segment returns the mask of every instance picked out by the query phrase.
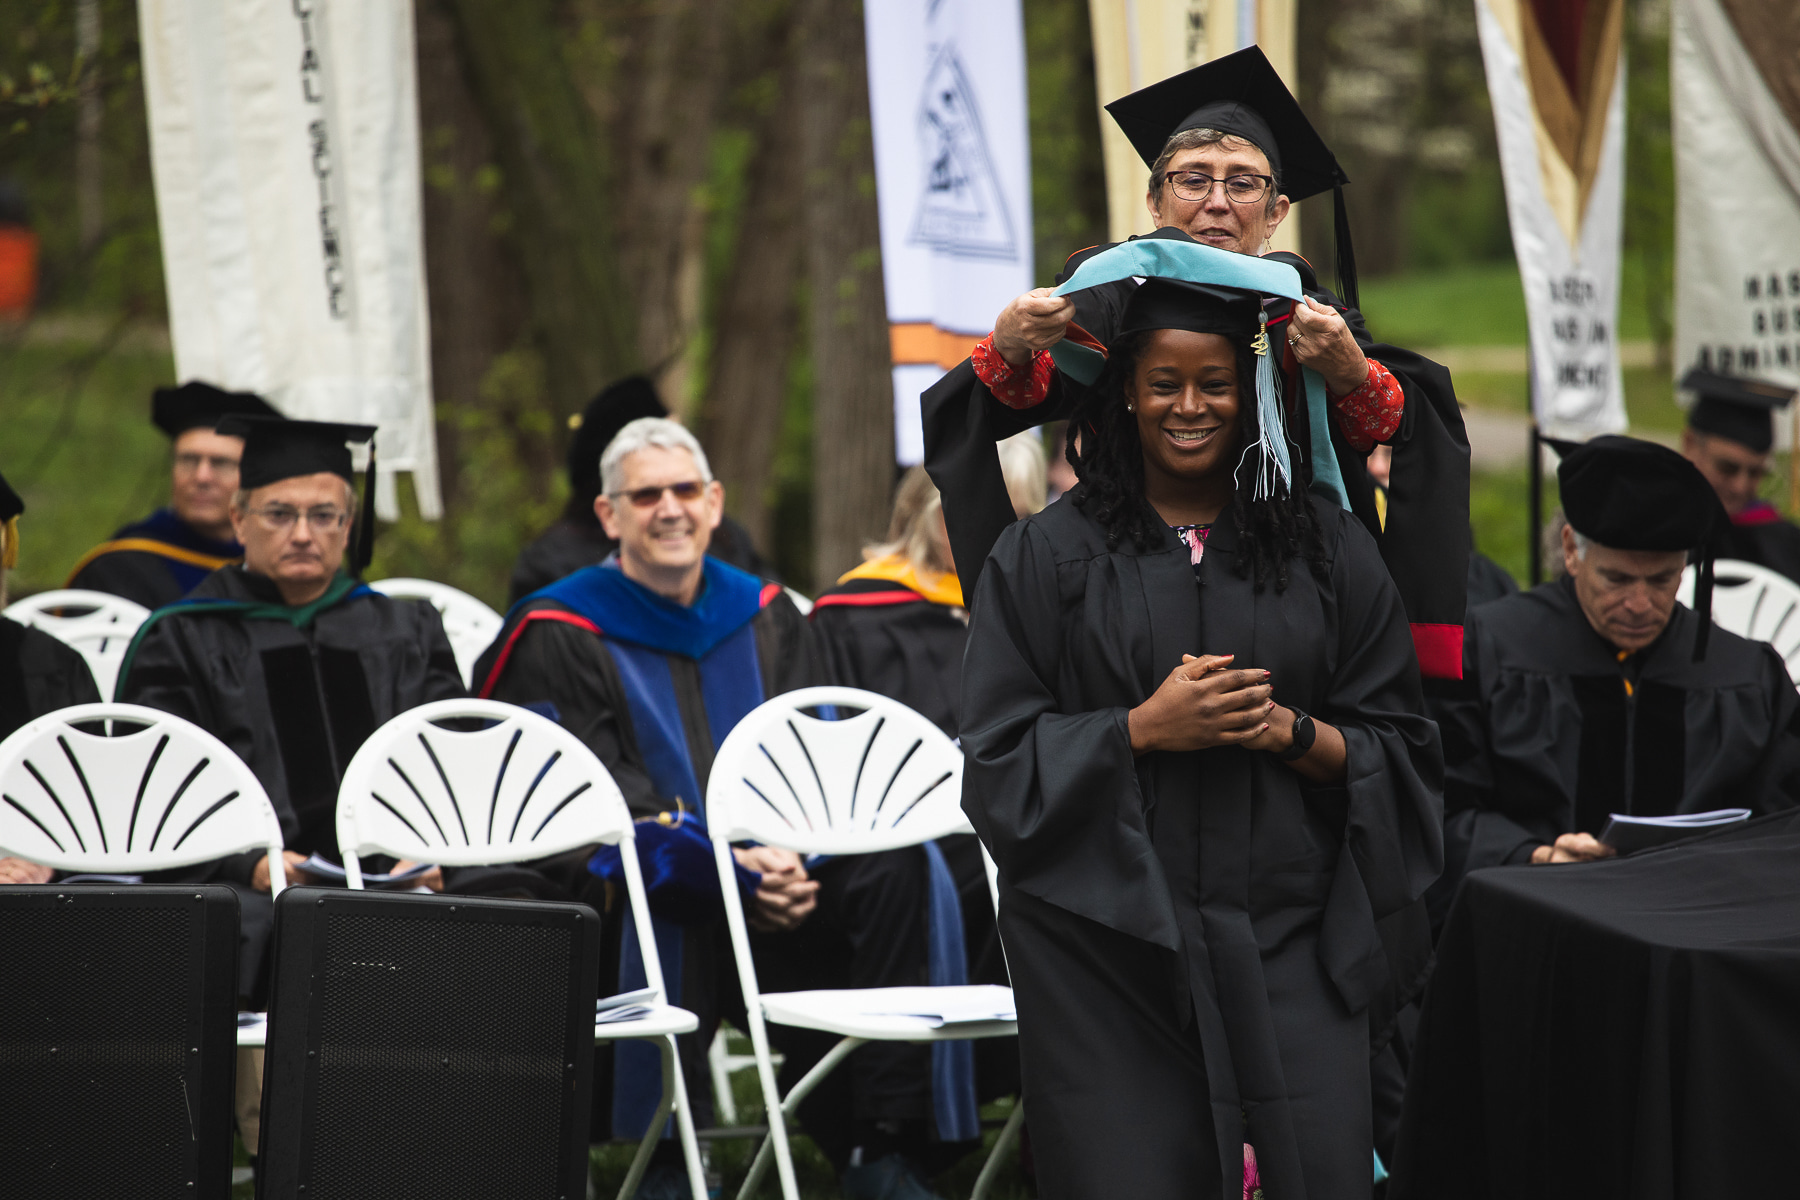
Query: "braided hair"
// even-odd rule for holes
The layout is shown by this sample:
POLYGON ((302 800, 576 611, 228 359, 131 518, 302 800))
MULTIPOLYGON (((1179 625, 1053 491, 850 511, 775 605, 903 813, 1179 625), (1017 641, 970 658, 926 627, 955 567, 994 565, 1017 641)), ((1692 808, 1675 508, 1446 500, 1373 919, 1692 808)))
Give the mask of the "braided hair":
MULTIPOLYGON (((1142 447, 1134 416, 1127 408, 1126 392, 1154 330, 1127 335, 1112 347, 1105 370, 1077 403, 1067 429, 1067 457, 1084 487, 1070 499, 1101 524, 1111 551, 1127 540, 1142 551, 1161 543, 1167 525, 1147 499, 1142 447)), ((1325 556, 1318 517, 1304 491, 1295 493, 1277 478, 1275 496, 1254 500, 1256 470, 1235 468, 1237 480, 1230 512, 1248 553, 1237 555, 1236 569, 1240 577, 1252 577, 1258 593, 1271 583, 1279 594, 1289 583, 1289 564, 1296 559, 1308 563, 1316 577, 1323 575, 1325 556)), ((1258 440, 1255 357, 1248 338, 1226 335, 1236 352, 1239 392, 1237 458, 1258 440)))

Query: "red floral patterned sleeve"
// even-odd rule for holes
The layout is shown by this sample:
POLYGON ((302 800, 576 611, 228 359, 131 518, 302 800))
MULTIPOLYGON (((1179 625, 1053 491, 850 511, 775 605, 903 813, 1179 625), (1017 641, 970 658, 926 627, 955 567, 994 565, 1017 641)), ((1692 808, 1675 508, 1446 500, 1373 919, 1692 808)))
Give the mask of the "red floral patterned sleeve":
POLYGON ((1392 373, 1376 360, 1368 359, 1368 376, 1361 385, 1344 396, 1327 394, 1340 431, 1351 448, 1362 454, 1370 452, 1376 444, 1387 441, 1398 429, 1403 415, 1404 395, 1401 385, 1392 373))
POLYGON ((1037 351, 1028 365, 1016 366, 1006 361, 994 346, 991 332, 971 352, 972 367, 979 380, 1004 404, 1015 409, 1031 408, 1041 403, 1048 397, 1054 369, 1054 361, 1048 351, 1037 351))

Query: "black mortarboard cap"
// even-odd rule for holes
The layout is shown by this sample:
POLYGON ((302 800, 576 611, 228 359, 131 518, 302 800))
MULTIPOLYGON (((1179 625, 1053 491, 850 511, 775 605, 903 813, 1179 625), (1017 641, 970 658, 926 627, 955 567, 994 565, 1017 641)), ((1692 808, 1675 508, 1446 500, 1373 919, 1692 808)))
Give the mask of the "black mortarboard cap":
POLYGON ((25 506, 23 500, 6 481, 4 477, 0 475, 0 525, 23 513, 25 506))
POLYGON ((259 396, 251 393, 226 391, 206 382, 194 380, 175 387, 158 388, 152 395, 152 422, 173 439, 189 429, 200 427, 215 428, 225 416, 240 415, 280 418, 281 414, 259 396))
POLYGON ((1688 426, 1697 431, 1726 438, 1759 453, 1767 453, 1774 443, 1773 412, 1788 405, 1795 397, 1795 390, 1765 381, 1724 375, 1696 367, 1687 372, 1680 382, 1680 388, 1698 393, 1697 400, 1688 415, 1688 426))
POLYGON ((1341 299, 1351 307, 1359 307, 1354 256, 1342 190, 1349 178, 1261 49, 1252 45, 1133 92, 1105 106, 1147 165, 1153 166, 1172 135, 1186 129, 1209 128, 1250 140, 1268 156, 1282 192, 1296 202, 1329 190, 1333 191, 1337 270, 1341 299))
POLYGON ((1147 278, 1131 295, 1127 302, 1115 340, 1139 332, 1156 329, 1175 329, 1250 338, 1260 332, 1262 316, 1261 298, 1249 292, 1164 278, 1147 278))
POLYGON ((639 418, 668 416, 668 411, 661 401, 652 380, 640 375, 633 375, 614 382, 596 394, 577 419, 570 422, 575 431, 567 451, 567 467, 572 490, 579 495, 587 495, 590 504, 600 485, 600 458, 606 447, 626 424, 639 418))
MULTIPOLYGON (((354 485, 355 479, 349 443, 372 442, 377 430, 374 426, 233 415, 222 419, 216 429, 221 433, 246 439, 240 462, 240 487, 246 491, 298 476, 326 473, 336 474, 354 485)), ((359 573, 371 560, 374 534, 373 497, 376 467, 374 447, 371 443, 362 501, 362 511, 351 554, 353 570, 359 573)))
POLYGON ((1559 455, 1558 478, 1564 516, 1576 532, 1598 544, 1620 550, 1700 552, 1694 609, 1701 619, 1696 638, 1695 659, 1703 658, 1710 624, 1713 561, 1708 543, 1729 520, 1712 486, 1692 463, 1673 449, 1638 439, 1606 434, 1581 444, 1547 439, 1559 455))

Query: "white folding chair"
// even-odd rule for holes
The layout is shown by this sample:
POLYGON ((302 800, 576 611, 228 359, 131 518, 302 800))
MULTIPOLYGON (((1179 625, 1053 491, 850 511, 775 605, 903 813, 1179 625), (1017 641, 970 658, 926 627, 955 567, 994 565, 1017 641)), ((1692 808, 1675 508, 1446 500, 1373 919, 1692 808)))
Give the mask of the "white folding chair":
MULTIPOLYGON (((1712 621, 1721 628, 1748 639, 1771 644, 1786 665, 1791 678, 1800 683, 1800 586, 1782 575, 1760 565, 1737 560, 1715 561, 1712 621)), ((1683 573, 1677 599, 1692 606, 1698 572, 1691 564, 1683 573)))
POLYGON ((647 1016, 595 1025, 596 1041, 633 1039, 655 1042, 662 1053, 663 1097, 619 1192, 621 1200, 633 1196, 672 1111, 675 1117, 694 1200, 705 1200, 705 1183, 675 1037, 698 1029, 698 1017, 668 1003, 635 847, 635 827, 622 795, 606 768, 580 740, 552 721, 510 704, 478 698, 433 702, 400 714, 373 732, 350 762, 339 791, 335 823, 350 887, 363 887, 360 857, 374 852, 447 866, 489 865, 538 859, 593 844, 619 845, 631 912, 654 1001, 647 1016), (469 730, 470 721, 489 723, 469 730))
MULTIPOLYGON (((914 846, 945 835, 973 832, 961 808, 962 752, 932 722, 894 700, 854 688, 816 687, 779 695, 750 712, 727 737, 711 767, 706 810, 770 1128, 739 1194, 742 1200, 754 1195, 773 1153, 785 1200, 799 1200, 785 1124, 803 1099, 853 1050, 871 1040, 919 1043, 1015 1035, 1015 1019, 943 1022, 919 1015, 897 1015, 917 1005, 922 989, 883 988, 764 993, 758 987, 732 853, 732 842, 754 841, 807 854, 854 855, 914 846), (777 1090, 767 1031, 768 1022, 837 1033, 842 1040, 782 1098, 777 1090), (830 708, 838 721, 808 714, 830 708)), ((933 989, 933 1003, 949 1009, 1010 1008, 1010 990, 965 986, 933 989)), ((976 1200, 984 1195, 1000 1159, 1016 1134, 1024 1107, 1017 1104, 975 1187, 976 1200)))
POLYGON ((151 611, 130 600, 102 592, 74 589, 64 589, 39 593, 8 606, 2 615, 19 623, 40 628, 81 653, 104 700, 112 698, 118 672, 133 636, 151 611))
POLYGON ((369 587, 391 598, 428 601, 439 613, 465 683, 469 684, 475 662, 497 636, 504 622, 503 617, 477 598, 451 586, 424 579, 399 577, 370 582, 369 587))
MULTIPOLYGON (((132 875, 198 864, 250 849, 267 853, 272 895, 286 886, 280 825, 264 789, 246 764, 212 734, 179 717, 135 704, 101 703, 68 707, 30 721, 0 743, 0 855, 14 856, 67 872, 132 875)), ((240 1046, 262 1046, 265 1026, 257 1022, 239 1029, 240 1046)))

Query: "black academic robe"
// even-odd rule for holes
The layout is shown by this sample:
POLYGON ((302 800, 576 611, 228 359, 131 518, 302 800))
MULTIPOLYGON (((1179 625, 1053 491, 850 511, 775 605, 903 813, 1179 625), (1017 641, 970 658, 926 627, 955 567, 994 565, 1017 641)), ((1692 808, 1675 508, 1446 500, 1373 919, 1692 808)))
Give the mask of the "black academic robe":
POLYGON ((1662 635, 1645 650, 1624 657, 1593 630, 1579 607, 1572 581, 1566 577, 1472 610, 1463 680, 1454 699, 1442 706, 1447 754, 1447 887, 1473 868, 1528 860, 1533 849, 1571 831, 1599 835, 1610 812, 1662 815, 1740 805, 1762 811, 1788 806, 1800 741, 1791 734, 1800 701, 1774 649, 1713 627, 1705 660, 1692 661, 1697 615, 1679 603, 1662 635))
MULTIPOLYGON (((575 520, 564 516, 520 551, 509 581, 508 606, 514 605, 526 596, 582 568, 597 565, 617 551, 617 542, 607 536, 596 519, 575 520)), ((747 530, 728 516, 714 532, 707 553, 750 574, 774 579, 773 567, 760 556, 747 530)))
MULTIPOLYGON (((367 736, 392 717, 428 702, 467 694, 438 614, 426 601, 397 600, 366 590, 320 612, 308 626, 206 611, 200 606, 178 606, 155 617, 118 683, 117 698, 183 716, 216 736, 245 761, 266 790, 280 822, 286 849, 339 861, 335 824, 336 793, 348 763, 367 736)), ((279 604, 281 594, 267 578, 235 566, 218 570, 196 589, 193 596, 279 604)), ((259 855, 252 851, 221 863, 222 877, 246 883, 259 855)))
MULTIPOLYGON (((1384 530, 1364 455, 1348 447, 1333 422, 1331 442, 1353 511, 1375 538, 1407 612, 1423 666, 1428 676, 1454 677, 1459 663, 1466 583, 1463 565, 1471 546, 1468 521, 1469 447, 1448 369, 1416 353, 1374 341, 1360 313, 1319 288, 1311 266, 1294 254, 1276 253, 1267 257, 1296 267, 1306 295, 1339 310, 1366 356, 1381 363, 1396 377, 1405 394, 1404 416, 1389 444, 1393 451, 1387 522, 1384 530)), ((1014 410, 992 396, 966 359, 921 396, 926 467, 943 495, 946 526, 967 594, 976 595, 979 567, 1003 529, 1015 519, 993 443, 1021 431, 1070 416, 1083 387, 1058 370, 1046 401, 1030 409, 1014 410)), ((1076 323, 1104 345, 1113 340, 1136 282, 1125 280, 1071 293, 1076 323)), ((1304 478, 1310 479, 1312 457, 1325 449, 1311 447, 1301 378, 1287 355, 1283 393, 1290 407, 1289 431, 1298 447, 1304 478)), ((1266 300, 1270 342, 1278 349, 1284 346, 1291 301, 1266 300)), ((1071 256, 1057 282, 1065 281, 1083 262, 1111 246, 1098 246, 1071 256)))
POLYGON ((53 711, 78 704, 95 703, 102 699, 85 660, 78 652, 44 631, 0 617, 0 739, 4 739, 29 721, 53 711))
POLYGON ((1047 1200, 1115 1195, 1151 1200, 1240 1194, 1243 1142, 1255 1145, 1267 1194, 1285 1200, 1368 1197, 1371 1165, 1369 1003, 1390 977, 1376 922, 1413 906, 1441 863, 1441 766, 1436 727, 1422 716, 1419 671, 1403 607, 1369 534, 1344 511, 1316 501, 1328 558, 1323 580, 1296 563, 1288 589, 1258 591, 1235 571, 1241 536, 1227 519, 1212 529, 1197 582, 1186 547, 1170 532, 1152 550, 1107 549, 1103 530, 1074 503, 1080 489, 1001 534, 974 598, 963 689, 964 806, 1004 880, 1000 927, 1017 994, 1023 1067, 1040 1185, 1047 1200), (1126 718, 1187 654, 1236 654, 1236 665, 1271 670, 1277 699, 1341 728, 1349 754, 1345 786, 1313 787, 1272 755, 1235 748, 1132 756, 1126 718))
POLYGON ((905 704, 927 717, 953 738, 957 736, 963 656, 968 636, 967 609, 932 602, 895 581, 854 577, 826 591, 816 601, 809 619, 828 675, 834 683, 874 691, 905 704))
POLYGON ((142 521, 120 528, 110 540, 92 549, 77 565, 66 585, 71 588, 98 591, 126 598, 153 610, 176 601, 196 587, 213 571, 242 558, 242 547, 234 540, 221 541, 202 535, 165 507, 142 521))
POLYGON ((1800 582, 1800 528, 1785 519, 1775 518, 1740 525, 1736 521, 1719 536, 1715 550, 1716 557, 1750 562, 1770 569, 1796 582, 1800 582))

